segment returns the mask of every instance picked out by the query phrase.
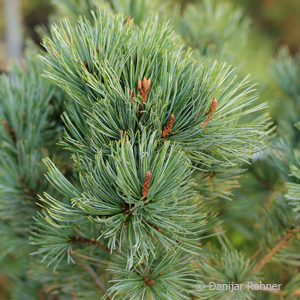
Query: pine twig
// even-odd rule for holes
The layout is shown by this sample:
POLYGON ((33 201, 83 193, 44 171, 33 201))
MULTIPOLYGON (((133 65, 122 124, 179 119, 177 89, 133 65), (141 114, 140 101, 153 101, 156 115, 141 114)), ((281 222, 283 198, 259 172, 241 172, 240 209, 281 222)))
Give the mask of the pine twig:
POLYGON ((89 260, 100 264, 111 265, 112 263, 111 261, 103 260, 101 260, 91 257, 78 253, 74 252, 72 252, 71 255, 72 256, 78 257, 83 259, 85 260, 89 260))
POLYGON ((40 200, 37 194, 32 188, 27 187, 25 183, 24 182, 24 178, 20 176, 18 176, 18 180, 21 187, 22 191, 26 197, 28 197, 36 200, 36 202, 39 202, 40 200))
MULTIPOLYGON (((106 293, 106 289, 103 283, 99 278, 95 271, 94 271, 92 267, 83 260, 79 259, 77 259, 78 263, 80 263, 84 269, 88 272, 93 279, 96 286, 100 289, 105 293, 106 293)), ((108 299, 110 299, 109 295, 107 298, 108 299)))
POLYGON ((265 180, 264 179, 264 178, 255 171, 254 172, 253 168, 250 168, 251 175, 252 174, 255 178, 255 179, 263 185, 267 190, 271 191, 275 190, 274 189, 273 185, 269 183, 265 180))
POLYGON ((110 249, 105 245, 97 241, 81 237, 77 237, 73 236, 74 237, 70 237, 69 242, 83 244, 87 244, 92 245, 105 250, 110 251, 110 249))
POLYGON ((251 262, 259 255, 262 250, 262 248, 259 248, 252 256, 250 259, 250 263, 251 262))
POLYGON ((276 254, 282 249, 287 246, 287 245, 292 238, 293 238, 297 231, 296 229, 289 229, 284 235, 269 252, 262 257, 254 267, 253 270, 258 271, 260 271, 276 254))

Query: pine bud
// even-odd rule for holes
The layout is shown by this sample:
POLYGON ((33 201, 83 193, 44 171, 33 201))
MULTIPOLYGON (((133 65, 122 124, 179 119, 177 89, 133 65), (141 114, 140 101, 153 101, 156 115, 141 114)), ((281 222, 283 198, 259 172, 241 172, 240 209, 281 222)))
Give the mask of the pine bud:
POLYGON ((3 125, 6 129, 10 135, 14 142, 16 142, 15 131, 14 133, 13 127, 12 129, 6 120, 3 120, 2 123, 3 125))
POLYGON ((139 80, 138 81, 138 87, 140 94, 142 97, 144 101, 142 102, 145 103, 147 102, 147 98, 151 83, 151 79, 146 79, 146 77, 144 77, 143 81, 139 80))
POLYGON ((201 127, 205 127, 207 124, 209 120, 209 119, 213 117, 217 108, 217 104, 218 102, 216 98, 212 101, 212 103, 210 109, 208 113, 208 117, 206 121, 201 125, 201 127))
POLYGON ((148 286, 152 286, 156 283, 154 281, 149 279, 149 277, 145 277, 144 280, 145 284, 148 286))
POLYGON ((218 102, 216 98, 215 98, 212 103, 211 106, 210 111, 209 109, 209 113, 212 113, 207 117, 209 118, 213 117, 214 114, 217 108, 217 104, 218 102))
POLYGON ((119 135, 120 139, 125 138, 125 142, 126 141, 128 136, 126 130, 125 132, 121 129, 119 129, 119 135))
POLYGON ((88 72, 90 73, 89 67, 86 60, 85 62, 84 60, 84 64, 88 72))
POLYGON ((129 14, 128 16, 126 16, 125 20, 128 24, 129 23, 133 21, 133 19, 129 14))
POLYGON ((149 280, 147 283, 148 286, 154 286, 155 284, 156 283, 152 280, 149 280))
POLYGON ((161 228, 157 227, 159 226, 154 226, 154 227, 157 231, 161 233, 162 232, 161 228))
POLYGON ((3 120, 2 122, 3 126, 7 129, 7 131, 11 133, 12 129, 11 128, 6 120, 3 120))
POLYGON ((172 113, 171 115, 166 126, 164 128, 162 133, 162 137, 164 138, 170 133, 173 126, 174 121, 175 117, 174 113, 173 115, 172 113))
POLYGON ((119 129, 119 134, 120 140, 123 136, 123 130, 121 129, 119 129))
POLYGON ((142 191, 142 195, 143 195, 145 199, 147 198, 150 186, 151 174, 151 173, 149 170, 146 174, 144 182, 142 191))
POLYGON ((124 203, 122 207, 123 210, 125 214, 132 213, 135 211, 131 211, 131 206, 129 204, 125 203, 124 203))

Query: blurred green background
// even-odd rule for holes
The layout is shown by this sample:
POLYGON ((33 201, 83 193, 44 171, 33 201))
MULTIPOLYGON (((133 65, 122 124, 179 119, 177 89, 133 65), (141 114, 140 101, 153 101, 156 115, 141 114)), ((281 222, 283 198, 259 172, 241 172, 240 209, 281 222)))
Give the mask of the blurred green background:
MULTIPOLYGON (((277 48, 282 45, 288 45, 291 53, 295 53, 299 50, 300 38, 300 0, 229 0, 238 6, 242 7, 247 15, 253 20, 253 27, 257 29, 252 32, 253 38, 253 43, 257 43, 257 57, 253 57, 253 61, 258 60, 265 52, 265 56, 269 56, 275 53, 277 48)), ((35 26, 43 24, 48 24, 48 16, 55 13, 50 0, 19 0, 21 8, 21 16, 23 27, 23 40, 30 36, 38 43, 38 36, 35 31, 35 26)), ((4 7, 5 1, 19 1, 17 0, 0 0, 0 70, 5 70, 7 66, 7 56, 5 27, 5 11, 4 7)), ((183 5, 190 1, 181 0, 183 5)), ((193 0, 195 2, 202 0, 193 0)))

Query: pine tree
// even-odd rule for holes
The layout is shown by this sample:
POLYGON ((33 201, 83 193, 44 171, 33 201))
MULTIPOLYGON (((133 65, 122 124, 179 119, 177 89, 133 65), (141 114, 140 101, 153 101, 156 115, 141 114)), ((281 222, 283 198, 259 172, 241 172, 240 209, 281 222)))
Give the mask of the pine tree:
POLYGON ((2 77, 1 117, 2 161, 11 163, 1 165, 1 234, 1 254, 22 257, 25 261, 21 274, 13 280, 17 283, 11 299, 98 299, 102 296, 108 299, 247 299, 266 296, 268 291, 256 292, 246 288, 241 291, 213 291, 200 285, 212 281, 246 287, 248 282, 273 282, 272 265, 281 264, 291 266, 285 274, 290 281, 277 295, 297 299, 299 276, 296 268, 298 259, 299 167, 297 132, 294 125, 297 121, 299 73, 297 59, 293 60, 283 51, 271 73, 293 104, 287 106, 284 122, 278 126, 280 135, 291 134, 283 139, 273 138, 271 146, 262 154, 271 133, 269 117, 265 115, 266 105, 259 100, 256 84, 226 63, 212 59, 235 61, 241 45, 239 37, 246 34, 249 24, 239 11, 214 1, 205 1, 203 5, 191 5, 181 11, 152 1, 142 0, 135 6, 132 1, 87 1, 66 0, 57 2, 62 13, 72 17, 57 22, 42 43, 49 54, 41 54, 42 62, 37 63, 35 55, 30 54, 25 63, 26 73, 16 66, 9 76, 2 77), (263 185, 272 199, 269 206, 255 206, 231 191, 255 154, 254 163, 245 179, 256 180, 242 183, 243 190, 255 187, 255 198, 261 199, 256 184, 263 185), (258 251, 252 256, 251 251, 238 252, 225 231, 234 227, 245 232, 252 230, 252 246, 258 244, 258 251), (162 16, 148 16, 159 7, 165 15, 173 13, 175 32, 162 16), (275 186, 271 187, 272 175, 279 171, 275 186), (273 171, 260 175, 264 164, 273 171), (63 125, 65 135, 56 146, 63 125), (48 170, 46 180, 42 177, 44 164, 48 170), (216 25, 222 33, 216 39, 215 32, 216 25), (253 231, 253 223, 247 224, 248 219, 259 224, 253 231), (45 67, 44 75, 48 81, 41 78, 41 67, 45 67), (126 17, 114 16, 110 13, 124 13, 126 17), (98 6, 110 12, 97 11, 98 6), (188 48, 189 44, 195 48, 194 53, 188 48), (16 173, 24 174, 20 180, 16 173), (57 116, 62 113, 62 123, 57 116))
POLYGON ((68 180, 50 159, 45 160, 48 170, 47 178, 61 195, 55 197, 47 193, 41 198, 45 209, 37 218, 32 242, 40 247, 34 254, 41 255, 48 265, 53 265, 59 272, 55 275, 65 277, 65 262, 81 264, 91 275, 97 285, 104 293, 105 280, 107 271, 92 268, 84 259, 90 260, 99 265, 103 257, 108 261, 108 269, 115 284, 106 292, 106 296, 128 299, 185 299, 195 292, 194 285, 198 276, 194 269, 192 261, 206 255, 199 243, 208 227, 205 206, 193 186, 196 178, 209 174, 235 174, 240 166, 255 152, 263 148, 268 132, 268 119, 263 116, 253 119, 251 115, 265 107, 255 104, 257 97, 254 86, 248 79, 238 78, 230 67, 223 63, 199 64, 191 57, 191 53, 183 50, 179 40, 168 25, 159 25, 157 17, 152 17, 141 28, 121 17, 115 17, 102 12, 92 13, 93 21, 82 17, 77 26, 73 26, 66 20, 52 27, 51 37, 44 40, 44 46, 50 55, 43 58, 48 67, 45 76, 53 83, 64 89, 69 95, 63 117, 66 132, 61 144, 72 153, 76 173, 73 180, 68 180))

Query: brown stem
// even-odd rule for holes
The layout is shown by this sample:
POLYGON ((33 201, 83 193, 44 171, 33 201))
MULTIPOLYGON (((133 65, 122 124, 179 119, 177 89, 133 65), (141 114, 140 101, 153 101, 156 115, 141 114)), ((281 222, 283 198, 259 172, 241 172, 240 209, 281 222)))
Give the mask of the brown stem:
POLYGON ((110 249, 105 245, 97 241, 81 237, 77 237, 73 236, 74 237, 70 237, 69 242, 83 244, 87 244, 95 246, 99 248, 101 248, 105 250, 110 251, 110 249))
POLYGON ((256 271, 258 271, 262 269, 279 251, 288 245, 289 241, 293 238, 297 231, 296 229, 289 229, 284 235, 268 253, 264 255, 254 267, 253 269, 256 271))
POLYGON ((159 232, 161 233, 162 232, 161 228, 155 225, 150 223, 151 222, 147 222, 147 224, 151 226, 151 227, 155 229, 159 232))
POLYGON ((24 195, 35 200, 37 201, 35 202, 39 202, 40 200, 38 196, 34 191, 32 188, 28 188, 25 183, 23 177, 19 176, 18 179, 20 185, 23 193, 24 193, 24 195))
POLYGON ((250 171, 257 181, 261 183, 267 190, 272 191, 274 190, 273 185, 269 183, 260 175, 252 169, 252 171, 250 168, 250 171))
POLYGON ((250 259, 250 263, 251 262, 259 255, 262 250, 260 247, 252 256, 250 259))
POLYGON ((105 260, 101 260, 91 257, 78 253, 74 252, 72 252, 71 255, 77 257, 81 258, 85 260, 88 260, 101 264, 109 265, 113 263, 112 262, 105 260))
MULTIPOLYGON (((105 293, 106 291, 106 289, 103 283, 99 278, 95 271, 94 271, 92 267, 83 260, 79 259, 77 259, 78 263, 82 265, 82 266, 90 275, 93 279, 97 287, 105 293)), ((109 295, 107 298, 108 299, 110 299, 109 295)))
POLYGON ((6 276, 0 273, 0 291, 1 295, 5 298, 3 299, 7 299, 6 296, 7 298, 7 294, 8 290, 7 292, 8 284, 9 286, 8 280, 6 276))

